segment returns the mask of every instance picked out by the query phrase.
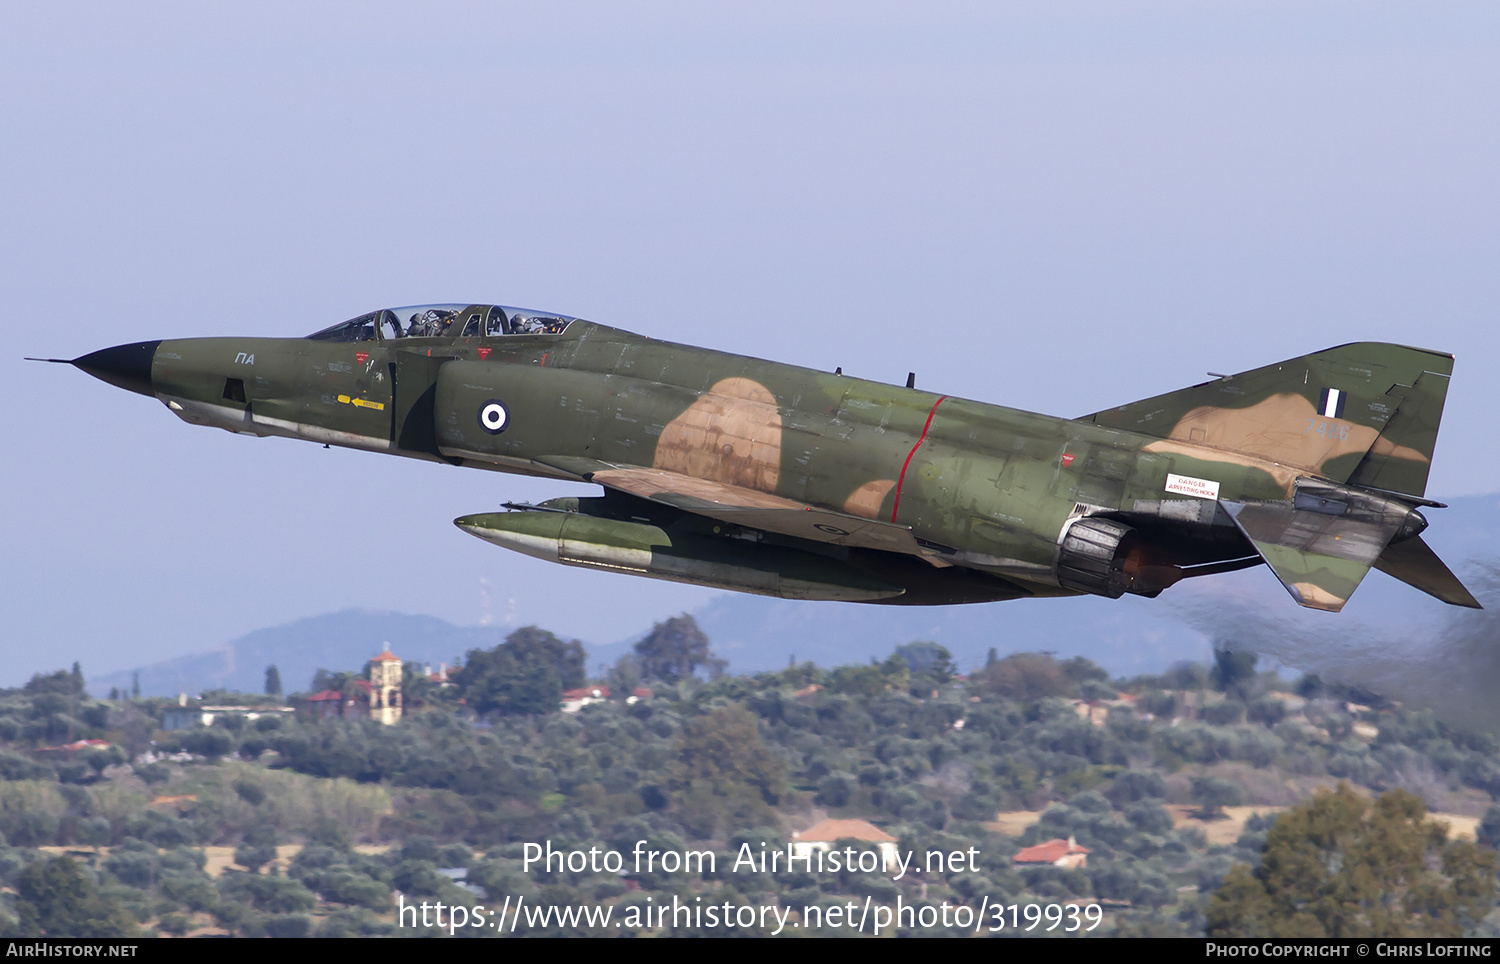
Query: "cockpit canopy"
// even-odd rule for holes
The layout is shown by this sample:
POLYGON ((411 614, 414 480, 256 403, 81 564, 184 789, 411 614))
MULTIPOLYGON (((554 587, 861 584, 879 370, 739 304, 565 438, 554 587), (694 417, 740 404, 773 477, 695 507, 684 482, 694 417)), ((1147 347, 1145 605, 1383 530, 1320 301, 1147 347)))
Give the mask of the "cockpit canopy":
POLYGON ((516 335, 559 334, 578 318, 554 313, 506 306, 487 305, 437 304, 384 309, 368 313, 307 336, 311 340, 334 342, 354 342, 421 337, 425 338, 494 337, 516 335))

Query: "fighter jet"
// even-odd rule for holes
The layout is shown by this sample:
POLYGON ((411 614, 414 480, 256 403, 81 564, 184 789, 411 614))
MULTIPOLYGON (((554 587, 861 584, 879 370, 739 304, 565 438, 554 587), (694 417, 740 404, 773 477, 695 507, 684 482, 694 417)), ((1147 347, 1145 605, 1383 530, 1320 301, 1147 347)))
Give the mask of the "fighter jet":
POLYGON ((1426 484, 1454 358, 1448 354, 1375 342, 1343 345, 1076 418, 1045 416, 921 390, 661 341, 550 312, 482 304, 443 304, 376 310, 301 338, 199 338, 129 343, 65 361, 111 384, 158 400, 183 421, 249 435, 283 437, 602 487, 602 494, 564 497, 461 516, 455 525, 484 540, 547 561, 786 598, 925 605, 1083 594, 1156 596, 1180 580, 1266 564, 1300 606, 1338 612, 1372 566, 1451 605, 1479 608, 1476 600, 1422 540, 1426 484))

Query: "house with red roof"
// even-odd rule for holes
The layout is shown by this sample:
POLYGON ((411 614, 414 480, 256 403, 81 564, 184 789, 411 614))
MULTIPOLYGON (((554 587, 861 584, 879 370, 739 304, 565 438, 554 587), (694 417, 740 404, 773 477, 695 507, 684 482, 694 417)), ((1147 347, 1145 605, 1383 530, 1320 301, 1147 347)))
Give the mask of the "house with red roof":
POLYGON ((607 685, 589 686, 565 691, 561 694, 561 711, 565 713, 576 713, 585 706, 609 699, 611 691, 607 685))
POLYGON ((800 860, 809 858, 814 851, 826 852, 832 849, 838 840, 851 839, 870 844, 881 854, 882 870, 899 865, 897 839, 866 821, 858 819, 826 819, 804 830, 793 834, 790 846, 794 856, 800 860))
POLYGON ((1078 845, 1074 836, 1065 839, 1058 838, 1021 850, 1014 855, 1012 862, 1019 866, 1037 866, 1048 865, 1069 869, 1085 867, 1089 849, 1078 845))

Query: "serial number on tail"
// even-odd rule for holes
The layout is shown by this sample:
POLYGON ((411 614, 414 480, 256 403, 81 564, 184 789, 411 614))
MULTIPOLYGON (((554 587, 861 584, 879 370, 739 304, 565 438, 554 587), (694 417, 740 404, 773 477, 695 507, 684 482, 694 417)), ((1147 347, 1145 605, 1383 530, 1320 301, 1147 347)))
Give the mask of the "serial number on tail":
POLYGON ((1341 441, 1346 441, 1350 434, 1350 424, 1328 421, 1309 417, 1305 419, 1308 423, 1303 435, 1316 434, 1324 437, 1341 441))

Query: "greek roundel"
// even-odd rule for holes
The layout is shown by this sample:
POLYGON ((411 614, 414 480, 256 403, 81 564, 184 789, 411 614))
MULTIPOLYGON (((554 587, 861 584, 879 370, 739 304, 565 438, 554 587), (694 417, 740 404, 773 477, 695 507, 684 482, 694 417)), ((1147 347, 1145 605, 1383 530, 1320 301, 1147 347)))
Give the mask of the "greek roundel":
POLYGON ((1327 388, 1322 390, 1320 397, 1319 414, 1327 418, 1343 418, 1347 397, 1347 393, 1337 389, 1327 388))
POLYGON ((508 412, 505 406, 498 400, 493 399, 482 405, 477 416, 482 428, 488 433, 494 435, 499 434, 504 431, 508 424, 508 412))

